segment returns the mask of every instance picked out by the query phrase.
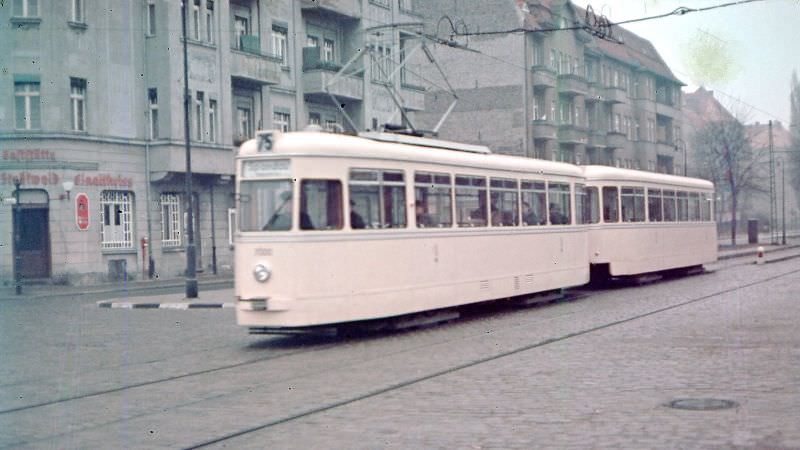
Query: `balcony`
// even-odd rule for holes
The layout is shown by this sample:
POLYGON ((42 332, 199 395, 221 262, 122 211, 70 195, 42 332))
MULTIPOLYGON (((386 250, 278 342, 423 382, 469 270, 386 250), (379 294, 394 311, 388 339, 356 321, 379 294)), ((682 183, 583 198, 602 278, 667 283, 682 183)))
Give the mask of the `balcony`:
POLYGON ((603 148, 608 145, 606 133, 598 130, 593 130, 589 132, 587 146, 592 147, 603 148))
POLYGON ((607 146, 611 148, 625 148, 628 142, 627 136, 623 133, 613 131, 608 133, 606 138, 607 142, 607 146))
POLYGON ((603 100, 604 89, 600 86, 598 82, 588 82, 587 87, 585 99, 586 102, 598 102, 603 100))
POLYGON ((662 115, 667 116, 672 118, 676 118, 680 117, 681 111, 673 105, 667 103, 663 103, 658 100, 655 105, 656 107, 656 113, 662 115))
POLYGON ((532 68, 532 82, 534 86, 556 87, 557 82, 557 76, 555 72, 550 67, 543 65, 533 65, 532 68))
POLYGON ((353 75, 342 75, 332 84, 328 86, 334 78, 339 70, 323 67, 321 68, 304 70, 302 78, 303 82, 303 89, 307 98, 325 101, 330 101, 329 93, 341 100, 363 101, 363 78, 353 75), (326 92, 326 85, 329 88, 326 92))
POLYGON ((627 95, 625 90, 620 87, 606 87, 605 90, 604 100, 609 103, 623 103, 627 102, 627 95))
POLYGON ((569 124, 563 124, 558 126, 558 139, 560 143, 581 144, 586 144, 588 140, 587 133, 585 129, 569 124))
MULTIPOLYGON (((209 174, 230 175, 234 173, 233 157, 231 148, 208 147, 199 142, 192 142, 191 157, 192 172, 196 174, 209 174)), ((151 149, 151 164, 153 168, 152 179, 164 178, 169 172, 184 173, 186 169, 185 150, 181 145, 153 145, 151 149)))
POLYGON ((534 139, 557 139, 557 128, 555 124, 549 121, 545 120, 532 120, 532 134, 534 139))
POLYGON ((279 58, 269 55, 261 54, 260 49, 259 38, 256 36, 245 35, 241 36, 240 49, 231 49, 230 55, 231 73, 232 77, 246 80, 254 83, 271 85, 280 83, 281 67, 281 62, 279 58))
POLYGON ((586 95, 587 91, 587 84, 584 78, 575 74, 560 74, 558 77, 558 89, 559 93, 575 95, 586 95))
POLYGON ((361 19, 362 15, 361 4, 361 0, 301 0, 301 6, 302 12, 311 11, 317 11, 324 15, 331 16, 336 20, 356 20, 361 19))

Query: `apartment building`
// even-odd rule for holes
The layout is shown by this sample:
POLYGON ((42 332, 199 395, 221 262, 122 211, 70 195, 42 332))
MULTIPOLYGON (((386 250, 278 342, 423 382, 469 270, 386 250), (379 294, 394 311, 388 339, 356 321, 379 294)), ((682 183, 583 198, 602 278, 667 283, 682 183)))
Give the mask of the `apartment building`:
MULTIPOLYGON (((426 19, 426 32, 446 40, 452 39, 468 50, 438 45, 435 54, 449 74, 458 102, 439 135, 443 138, 487 145, 498 152, 583 164, 599 164, 683 175, 683 154, 687 144, 682 137, 681 81, 674 76, 650 42, 618 26, 613 27, 611 36, 602 37, 582 29, 567 29, 585 24, 586 11, 565 0, 463 0, 456 3, 445 0, 431 0, 417 5, 417 11, 426 19), (526 32, 501 32, 521 29, 526 32)), ((413 115, 425 128, 436 122, 453 98, 446 90, 429 91, 425 110, 413 115)))
POLYGON ((229 270, 234 261, 228 242, 229 209, 235 206, 233 191, 233 150, 258 129, 297 130, 313 123, 329 129, 361 131, 400 121, 401 113, 423 108, 425 94, 394 69, 414 35, 392 24, 422 22, 407 0, 186 0, 106 0, 102 9, 85 0, 14 0, 0 10, 0 67, 0 197, 0 280, 12 279, 15 255, 19 257, 22 278, 50 278, 76 283, 112 278, 181 275, 185 268, 185 193, 183 17, 186 21, 194 223, 198 271, 229 270), (13 227, 18 226, 20 237, 14 246, 13 227), (16 209, 9 199, 20 196, 16 209))

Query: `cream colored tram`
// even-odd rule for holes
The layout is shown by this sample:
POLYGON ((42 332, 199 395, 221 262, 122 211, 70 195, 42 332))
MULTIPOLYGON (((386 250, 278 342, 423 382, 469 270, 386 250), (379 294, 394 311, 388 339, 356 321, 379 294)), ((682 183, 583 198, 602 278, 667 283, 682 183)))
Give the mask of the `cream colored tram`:
POLYGON ((706 180, 602 166, 584 166, 582 169, 586 184, 581 195, 589 225, 589 260, 598 273, 606 272, 612 276, 636 275, 681 268, 693 268, 715 261, 717 257, 716 225, 713 219, 714 185, 706 180))
POLYGON ((256 333, 281 331, 391 317, 585 284, 589 278, 587 227, 575 224, 574 188, 582 182, 581 168, 568 164, 491 154, 486 148, 425 139, 383 134, 360 137, 320 132, 269 132, 264 132, 242 145, 236 157, 237 227, 235 234, 235 289, 238 323, 256 333))

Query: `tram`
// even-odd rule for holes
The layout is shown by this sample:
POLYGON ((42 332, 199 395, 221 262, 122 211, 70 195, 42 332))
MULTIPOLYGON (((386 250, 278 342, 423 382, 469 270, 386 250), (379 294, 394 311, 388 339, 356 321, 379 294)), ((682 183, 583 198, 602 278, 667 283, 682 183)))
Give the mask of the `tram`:
MULTIPOLYGON (((710 205, 711 184, 686 178, 563 163, 494 154, 485 147, 394 134, 366 133, 356 136, 315 131, 291 132, 263 131, 240 147, 236 156, 235 290, 237 322, 254 333, 283 333, 396 317, 583 285, 589 281, 591 266, 606 267, 615 275, 702 264, 716 258, 709 253, 700 258, 672 255, 666 245, 650 258, 640 258, 650 232, 663 237, 664 245, 690 233, 698 245, 717 242, 705 232, 713 229, 712 214, 697 205, 710 205), (616 220, 599 212, 605 209, 628 210, 628 188, 635 189, 634 207, 646 200, 637 194, 660 190, 662 217, 673 203, 676 220, 683 218, 680 208, 699 208, 683 222, 659 222, 644 212, 644 223, 627 223, 621 213, 616 220), (614 187, 620 195, 602 197, 614 187)), ((688 255, 696 250, 683 246, 688 255)))

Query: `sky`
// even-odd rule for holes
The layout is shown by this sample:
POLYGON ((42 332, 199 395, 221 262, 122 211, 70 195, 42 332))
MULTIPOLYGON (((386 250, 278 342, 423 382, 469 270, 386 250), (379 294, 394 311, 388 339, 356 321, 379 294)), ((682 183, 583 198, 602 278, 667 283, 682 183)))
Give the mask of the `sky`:
MULTIPOLYGON (((651 41, 675 75, 686 84, 684 92, 694 92, 699 85, 715 92, 715 97, 732 112, 743 115, 745 123, 779 120, 787 127, 790 119, 789 89, 792 71, 797 71, 800 77, 800 0, 763 0, 704 11, 623 25, 627 29, 651 41)), ((596 13, 605 15, 610 21, 615 22, 667 13, 679 7, 700 8, 735 2, 735 0, 573 0, 574 4, 583 7, 590 5, 596 13)))

